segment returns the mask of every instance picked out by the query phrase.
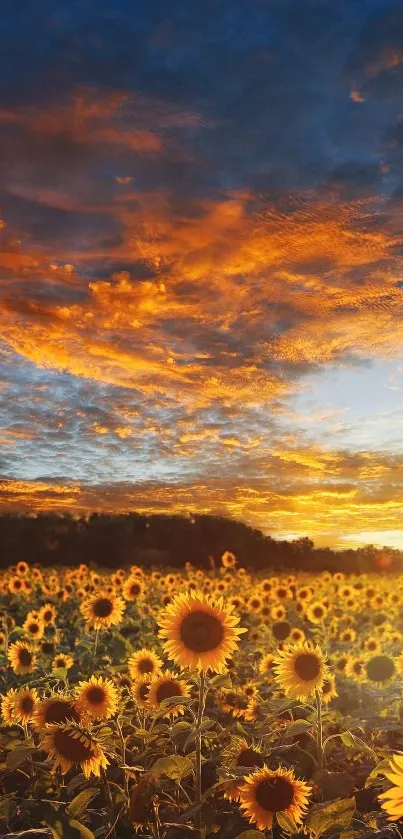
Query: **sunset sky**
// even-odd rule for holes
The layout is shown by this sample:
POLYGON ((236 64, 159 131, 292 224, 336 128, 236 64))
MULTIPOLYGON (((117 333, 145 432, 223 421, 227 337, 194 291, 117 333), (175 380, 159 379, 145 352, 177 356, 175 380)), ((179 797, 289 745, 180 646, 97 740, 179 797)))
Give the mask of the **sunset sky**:
POLYGON ((367 543, 403 547, 403 5, 385 0, 82 0, 15 0, 1 19, 0 86, 0 511, 91 510, 221 514, 239 518, 280 539, 309 535, 317 545, 346 546, 367 543))

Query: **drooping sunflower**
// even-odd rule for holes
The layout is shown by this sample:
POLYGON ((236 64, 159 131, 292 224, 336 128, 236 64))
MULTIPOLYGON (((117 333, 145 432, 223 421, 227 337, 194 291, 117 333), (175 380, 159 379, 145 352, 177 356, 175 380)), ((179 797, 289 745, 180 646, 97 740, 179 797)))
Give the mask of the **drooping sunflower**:
POLYGON ((148 696, 150 684, 152 677, 150 674, 146 674, 140 677, 139 677, 132 683, 131 692, 135 702, 140 707, 144 709, 149 707, 148 704, 148 696))
POLYGON ((52 768, 53 773, 60 769, 61 774, 65 774, 74 766, 79 766, 87 780, 91 774, 99 778, 101 769, 105 769, 109 762, 100 744, 89 730, 77 724, 69 722, 51 725, 47 727, 45 734, 40 744, 40 748, 48 753, 48 759, 54 760, 52 768))
POLYGON ((36 689, 20 688, 15 694, 13 702, 13 711, 15 719, 18 722, 26 725, 31 722, 39 699, 36 689))
POLYGON ((136 680, 140 677, 147 674, 153 676, 159 672, 160 672, 163 666, 163 662, 154 651, 148 648, 142 648, 131 655, 128 661, 128 667, 130 675, 133 680, 136 680))
POLYGON ((118 707, 119 697, 117 689, 111 680, 100 677, 93 676, 87 681, 80 681, 76 687, 75 692, 77 704, 82 713, 94 720, 108 719, 116 713, 118 707))
MULTIPOLYGON (((149 685, 148 697, 147 702, 154 710, 159 710, 163 701, 172 697, 186 697, 190 695, 190 686, 176 674, 168 669, 159 674, 152 679, 149 685)), ((184 706, 176 703, 172 708, 168 708, 165 717, 172 718, 184 713, 184 706)))
POLYGON ((179 666, 201 671, 212 670, 221 673, 225 668, 225 662, 237 649, 240 635, 247 630, 238 626, 240 618, 233 614, 233 607, 225 605, 222 597, 216 601, 199 591, 195 591, 188 594, 179 594, 174 597, 172 603, 167 606, 165 614, 159 618, 159 636, 165 641, 164 648, 167 653, 179 666))
POLYGON ((292 628, 290 623, 286 620, 274 621, 271 627, 272 634, 276 641, 285 641, 289 637, 292 628))
POLYGON ((74 699, 66 694, 55 694, 50 697, 41 700, 36 707, 32 722, 34 727, 38 730, 45 729, 48 725, 71 722, 80 723, 82 715, 74 699))
POLYGON ((109 628, 114 625, 118 625, 121 621, 126 607, 125 601, 120 596, 102 591, 89 597, 81 603, 80 608, 82 614, 89 625, 96 630, 105 629, 109 628))
POLYGON ((381 794, 377 797, 381 800, 381 807, 388 815, 388 821, 394 822, 403 818, 403 755, 396 754, 391 757, 388 770, 384 772, 386 778, 395 785, 381 794))
POLYGON ((321 691, 321 698, 322 702, 326 704, 330 703, 330 701, 338 696, 338 693, 336 688, 335 677, 333 673, 328 673, 324 680, 321 691))
POLYGON ((23 675, 34 671, 36 664, 36 657, 34 649, 31 644, 21 641, 17 641, 9 647, 8 656, 12 669, 16 675, 23 675))
POLYGON ((320 647, 307 642, 289 646, 283 651, 279 651, 276 657, 276 661, 273 667, 274 677, 277 683, 288 696, 301 700, 305 700, 317 690, 321 690, 325 678, 328 674, 325 657, 320 647))
MULTIPOLYGON (((264 759, 261 750, 258 746, 251 745, 243 738, 237 737, 233 737, 228 747, 223 754, 223 764, 230 772, 232 767, 237 770, 241 767, 248 769, 264 768, 264 759)), ((228 781, 224 794, 224 798, 231 801, 239 801, 240 789, 244 782, 244 778, 240 777, 228 781)))
POLYGON ((368 681, 380 684, 390 681, 393 677, 397 675, 397 669, 395 660, 392 656, 384 654, 378 654, 367 660, 365 664, 365 674, 368 681))
POLYGON ((125 600, 134 602, 140 599, 144 595, 145 591, 145 585, 141 578, 137 576, 132 576, 127 579, 124 583, 122 589, 122 593, 125 600))
POLYGON ((74 660, 71 655, 63 653, 59 653, 53 658, 52 665, 52 672, 60 669, 64 669, 69 670, 74 664, 74 660))
POLYGON ((300 824, 306 811, 311 790, 310 786, 303 781, 296 779, 292 770, 281 768, 271 771, 265 764, 262 769, 253 772, 245 778, 245 782, 240 789, 240 806, 251 823, 255 823, 260 830, 271 829, 276 814, 281 813, 288 815, 298 824, 300 824))
POLYGON ((14 714, 15 698, 17 691, 16 689, 10 689, 6 695, 2 696, 1 701, 1 714, 5 724, 11 726, 16 722, 14 714))

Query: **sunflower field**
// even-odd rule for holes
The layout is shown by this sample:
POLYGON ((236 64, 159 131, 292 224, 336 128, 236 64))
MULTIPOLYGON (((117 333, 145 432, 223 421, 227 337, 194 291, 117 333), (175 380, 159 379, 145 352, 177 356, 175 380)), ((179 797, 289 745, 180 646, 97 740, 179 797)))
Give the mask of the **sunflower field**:
POLYGON ((403 576, 298 573, 272 576, 248 573, 227 550, 216 568, 202 572, 188 563, 182 572, 166 569, 146 570, 136 566, 107 572, 83 565, 73 568, 46 568, 22 562, 0 573, 0 688, 1 698, 0 765, 0 836, 66 839, 124 839, 135 836, 156 839, 188 839, 215 836, 232 839, 340 837, 346 839, 401 837, 399 823, 403 816, 403 576))

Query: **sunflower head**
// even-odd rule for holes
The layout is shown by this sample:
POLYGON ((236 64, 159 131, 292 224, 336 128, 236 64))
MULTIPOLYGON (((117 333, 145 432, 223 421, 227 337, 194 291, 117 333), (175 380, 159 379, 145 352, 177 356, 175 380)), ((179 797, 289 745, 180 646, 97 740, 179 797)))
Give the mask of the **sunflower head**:
POLYGON ((376 683, 383 683, 388 682, 397 675, 397 670, 394 658, 392 656, 384 654, 379 654, 372 657, 366 661, 365 668, 366 677, 368 681, 376 683))
POLYGON ((33 725, 38 730, 46 729, 48 725, 51 725, 70 722, 80 723, 82 716, 75 701, 69 696, 65 694, 54 694, 48 698, 43 699, 37 704, 33 719, 33 725))
MULTIPOLYGON (((153 678, 149 685, 147 701, 148 705, 155 710, 159 710, 164 700, 172 699, 178 697, 188 697, 190 694, 190 686, 176 674, 169 669, 153 678)), ((165 717, 169 718, 173 718, 180 714, 184 713, 184 706, 179 703, 175 703, 172 708, 168 708, 165 717)))
POLYGON ((240 806, 249 821, 257 825, 258 829, 263 830, 272 828, 274 817, 279 813, 283 813, 292 817, 296 824, 300 824, 307 808, 311 788, 304 782, 295 778, 293 771, 281 768, 272 771, 266 765, 246 777, 244 783, 240 788, 240 806))
MULTIPOLYGON (((256 746, 249 744, 244 738, 234 737, 231 742, 228 748, 224 753, 223 760, 225 767, 229 769, 234 768, 238 770, 241 767, 247 770, 262 768, 264 765, 264 759, 260 749, 256 746)), ((224 796, 227 800, 235 801, 239 801, 239 792, 244 780, 241 776, 229 782, 225 789, 224 796)))
POLYGON ((131 692, 134 700, 138 706, 144 709, 149 708, 148 697, 150 685, 153 677, 148 674, 146 674, 133 681, 131 689, 131 692))
POLYGON ((62 653, 58 653, 53 659, 52 664, 52 672, 60 669, 64 669, 69 670, 74 664, 74 659, 70 655, 62 653))
POLYGON ((15 721, 25 725, 31 722, 39 699, 36 689, 21 688, 15 693, 13 702, 14 720, 15 721))
POLYGON ((81 603, 80 610, 88 624, 96 630, 109 628, 114 625, 121 623, 126 606, 125 601, 119 596, 114 593, 110 593, 102 591, 86 599, 81 603))
POLYGON ((81 712, 92 720, 108 719, 116 713, 118 706, 118 692, 116 687, 111 680, 92 675, 88 681, 82 681, 78 683, 75 692, 77 705, 81 712))
POLYGON ((274 667, 274 676, 277 683, 284 691, 287 696, 302 700, 306 699, 316 691, 321 690, 324 679, 328 673, 325 656, 319 647, 306 642, 287 647, 284 651, 279 651, 274 667))
POLYGON ((403 816, 403 802, 402 798, 403 778, 403 755, 395 754, 390 759, 388 768, 384 773, 387 779, 392 782, 393 786, 378 796, 381 802, 381 807, 388 815, 388 821, 398 822, 403 816))
POLYGON ((54 760, 52 771, 60 770, 62 774, 66 774, 72 766, 79 766, 87 779, 92 774, 99 777, 101 773, 101 769, 105 769, 109 762, 106 757, 101 746, 90 731, 75 723, 70 722, 51 725, 48 726, 44 737, 40 744, 40 748, 48 754, 48 758, 54 760))
POLYGON ((176 594, 171 604, 167 606, 165 614, 159 620, 160 630, 159 635, 165 641, 164 648, 166 652, 179 666, 201 671, 212 670, 221 673, 225 668, 225 662, 237 649, 240 635, 247 630, 238 627, 239 618, 233 614, 233 607, 225 605, 222 598, 215 601, 197 589, 188 594, 176 594))
POLYGON ((133 653, 128 662, 129 673, 132 679, 135 680, 145 675, 152 677, 161 671, 163 664, 162 660, 157 655, 154 651, 148 648, 143 648, 133 653))
POLYGON ((9 647, 8 656, 11 666, 15 674, 22 675, 33 672, 36 666, 36 657, 34 649, 32 645, 26 642, 21 641, 17 641, 9 647))

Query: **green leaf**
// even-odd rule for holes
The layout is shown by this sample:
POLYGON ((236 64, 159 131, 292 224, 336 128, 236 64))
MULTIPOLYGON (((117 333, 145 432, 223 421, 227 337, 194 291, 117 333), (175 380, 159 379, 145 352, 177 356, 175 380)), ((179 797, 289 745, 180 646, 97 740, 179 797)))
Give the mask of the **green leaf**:
POLYGON ((61 680, 65 680, 67 676, 67 668, 59 668, 57 669, 52 671, 52 678, 60 679, 61 680))
POLYGON ((7 769, 12 770, 16 769, 28 759, 35 750, 34 748, 29 748, 24 745, 15 748, 7 754, 7 769))
POLYGON ((309 720, 301 719, 293 722, 287 727, 284 733, 284 739, 297 736, 308 731, 313 728, 313 723, 308 721, 309 720))
POLYGON ((363 752, 370 755, 374 759, 377 761, 378 759, 375 751, 368 746, 366 742, 352 733, 352 732, 348 730, 339 735, 344 745, 355 748, 359 751, 363 752))
POLYGON ((230 676, 227 674, 219 674, 215 676, 209 681, 211 686, 217 689, 232 689, 232 682, 230 676))
POLYGON ((11 818, 14 814, 17 808, 17 803, 14 799, 13 794, 5 796, 0 799, 0 821, 9 822, 11 818))
POLYGON ((160 703, 160 708, 165 709, 163 708, 168 708, 173 707, 177 705, 188 705, 195 701, 193 697, 177 696, 173 696, 165 699, 160 703))
POLYGON ((158 776, 163 775, 173 780, 180 781, 186 776, 190 774, 193 770, 193 761, 187 756, 172 755, 174 756, 159 758, 154 764, 151 769, 151 773, 158 776))
POLYGON ((276 815, 277 821, 280 827, 286 832, 290 834, 297 833, 300 831, 296 823, 292 817, 284 812, 279 811, 276 815))
POLYGON ((41 822, 50 828, 54 839, 95 839, 93 832, 84 825, 72 818, 59 812, 54 811, 49 808, 41 822))
POLYGON ((305 826, 306 830, 316 839, 324 834, 327 830, 336 828, 349 826, 356 808, 355 798, 351 797, 316 805, 312 809, 306 819, 305 826))
POLYGON ((375 779, 381 775, 385 775, 385 772, 390 770, 390 759, 384 759, 378 763, 368 776, 365 782, 365 788, 370 787, 375 779))
POLYGON ((90 802, 97 796, 99 792, 97 788, 87 788, 76 795, 74 799, 69 803, 66 809, 66 813, 70 816, 77 818, 81 817, 85 811, 90 802))

